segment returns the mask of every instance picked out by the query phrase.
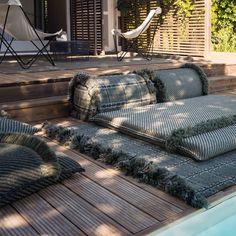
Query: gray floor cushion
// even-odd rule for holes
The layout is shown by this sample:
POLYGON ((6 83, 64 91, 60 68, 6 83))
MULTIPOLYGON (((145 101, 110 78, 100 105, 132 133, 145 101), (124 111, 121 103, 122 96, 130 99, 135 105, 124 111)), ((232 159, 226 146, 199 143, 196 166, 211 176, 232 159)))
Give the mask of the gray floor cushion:
POLYGON ((45 142, 36 137, 23 134, 14 134, 0 133, 0 206, 3 206, 37 191, 49 185, 68 177, 77 172, 84 171, 79 164, 64 155, 60 153, 56 154, 49 148, 45 142))
POLYGON ((194 207, 201 207, 206 206, 207 202, 206 198, 228 187, 236 184, 236 150, 220 155, 207 161, 196 161, 192 158, 181 155, 168 152, 159 147, 121 133, 115 130, 102 127, 90 122, 91 123, 79 123, 63 129, 62 127, 50 124, 46 124, 44 129, 51 138, 55 138, 59 141, 86 154, 91 156, 95 159, 117 167, 129 174, 137 178, 146 183, 156 186, 166 192, 178 197, 194 207))
POLYGON ((234 143, 233 141, 236 137, 234 132, 228 132, 232 129, 226 127, 233 125, 233 129, 236 122, 236 97, 211 95, 181 100, 173 102, 163 103, 142 107, 132 108, 98 114, 90 120, 102 125, 115 128, 121 131, 146 140, 153 143, 166 147, 170 150, 178 150, 186 154, 199 160, 205 160, 222 153, 234 149, 234 143), (229 122, 224 123, 225 117, 230 117, 229 122), (218 143, 218 148, 213 148, 214 143, 218 143))
POLYGON ((156 102, 155 91, 154 85, 150 80, 134 74, 124 75, 101 76, 97 77, 93 77, 88 75, 82 74, 77 74, 72 80, 69 87, 70 100, 72 104, 74 110, 73 115, 80 119, 85 120, 93 116, 98 113, 108 111, 131 107, 141 106, 151 104, 156 102))
POLYGON ((0 132, 18 133, 33 134, 34 134, 40 131, 39 129, 28 124, 14 120, 3 117, 0 117, 0 132))
POLYGON ((165 102, 172 101, 200 96, 208 94, 208 82, 207 77, 201 68, 196 65, 192 64, 187 64, 179 68, 160 70, 146 70, 138 71, 135 73, 145 76, 145 75, 153 81, 157 90, 157 102, 165 102))

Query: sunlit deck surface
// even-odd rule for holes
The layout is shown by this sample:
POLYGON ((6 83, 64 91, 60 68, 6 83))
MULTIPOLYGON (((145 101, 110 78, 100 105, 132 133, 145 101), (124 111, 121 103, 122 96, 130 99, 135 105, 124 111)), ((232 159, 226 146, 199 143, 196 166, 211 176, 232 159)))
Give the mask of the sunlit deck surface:
POLYGON ((69 59, 62 61, 56 61, 56 65, 55 67, 48 64, 48 62, 42 60, 37 62, 28 70, 22 70, 17 63, 13 60, 4 61, 1 65, 0 70, 0 87, 17 84, 23 84, 42 83, 48 81, 61 81, 71 79, 76 72, 84 72, 93 75, 99 75, 123 73, 128 73, 134 70, 145 68, 154 69, 166 69, 178 67, 186 63, 197 63, 202 66, 204 66, 206 71, 210 70, 215 72, 210 75, 215 76, 224 73, 229 73, 231 72, 225 65, 236 65, 236 59, 231 57, 222 59, 214 58, 208 60, 204 60, 200 58, 172 57, 161 58, 155 57, 150 61, 137 57, 125 58, 122 62, 118 62, 113 54, 109 56, 92 57, 88 60, 84 59, 75 59, 71 60, 69 59))
MULTIPOLYGON (((140 183, 132 177, 125 176, 122 172, 94 160, 73 150, 68 149, 51 140, 47 140, 51 147, 58 151, 63 152, 81 164, 87 171, 81 175, 77 174, 67 180, 49 187, 19 201, 0 209, 0 235, 22 236, 43 235, 60 235, 64 236, 77 235, 144 235, 185 216, 196 210, 174 197, 148 185, 140 183)), ((37 86, 32 89, 23 87, 13 87, 24 85, 39 85, 44 83, 58 81, 63 83, 57 87, 65 86, 75 73, 79 71, 96 75, 124 73, 143 68, 162 69, 177 67, 188 61, 180 59, 173 59, 155 58, 150 62, 139 58, 127 59, 123 62, 117 62, 113 56, 100 59, 92 58, 88 61, 82 60, 67 62, 57 62, 56 67, 49 66, 44 62, 40 62, 27 71, 21 70, 18 65, 10 61, 3 63, 0 68, 0 88, 2 92, 2 98, 7 100, 1 103, 7 105, 11 104, 9 109, 18 111, 12 113, 14 118, 27 122, 34 121, 36 116, 38 124, 44 121, 46 117, 53 113, 53 104, 46 107, 46 103, 53 100, 54 95, 49 92, 49 87, 42 92, 37 86), (10 91, 14 94, 16 100, 12 99, 7 103, 10 91), (18 96, 24 96, 31 101, 22 99, 22 104, 18 100, 18 96), (42 108, 42 100, 44 100, 45 109, 42 108), (42 115, 43 111, 47 114, 42 115)), ((198 60, 214 78, 220 71, 222 76, 220 82, 226 74, 231 84, 236 77, 230 70, 235 70, 235 66, 228 67, 220 62, 213 64, 207 61, 198 60)), ((65 113, 54 113, 62 118, 51 121, 64 126, 80 122, 66 116, 65 113)), ((234 186, 217 194, 209 199, 210 202, 220 199, 224 196, 236 191, 234 186)), ((235 90, 224 94, 236 95, 235 90)), ((229 64, 236 64, 230 58, 229 64)), ((58 103, 59 111, 63 103, 58 103)), ((50 91, 57 92, 50 87, 50 91)), ((62 108, 67 110, 67 105, 62 108)))

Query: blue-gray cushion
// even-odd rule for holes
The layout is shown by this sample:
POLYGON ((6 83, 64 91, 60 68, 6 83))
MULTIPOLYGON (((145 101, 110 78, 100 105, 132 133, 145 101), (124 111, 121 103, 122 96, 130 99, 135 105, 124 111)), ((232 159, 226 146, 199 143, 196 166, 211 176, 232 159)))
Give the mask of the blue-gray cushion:
POLYGON ((155 89, 153 84, 150 80, 134 74, 124 75, 120 75, 104 76, 94 77, 84 74, 77 74, 72 80, 69 87, 70 100, 73 106, 74 112, 74 116, 80 119, 86 120, 91 117, 98 113, 103 112, 121 109, 122 108, 134 107, 148 105, 156 102, 155 89))
POLYGON ((0 132, 17 133, 34 134, 40 131, 39 129, 28 124, 14 120, 5 118, 6 117, 0 117, 0 132))
POLYGON ((37 137, 23 134, 16 134, 0 133, 0 207, 22 198, 52 184, 69 177, 73 174, 78 172, 82 172, 83 170, 79 164, 63 154, 59 153, 55 153, 48 147, 46 143, 37 137))
POLYGON ((145 70, 137 71, 136 73, 143 76, 151 79, 154 83, 157 90, 157 102, 165 102, 172 101, 189 98, 196 97, 208 94, 208 82, 207 77, 202 69, 198 66, 194 64, 186 64, 179 68, 160 70, 145 70))

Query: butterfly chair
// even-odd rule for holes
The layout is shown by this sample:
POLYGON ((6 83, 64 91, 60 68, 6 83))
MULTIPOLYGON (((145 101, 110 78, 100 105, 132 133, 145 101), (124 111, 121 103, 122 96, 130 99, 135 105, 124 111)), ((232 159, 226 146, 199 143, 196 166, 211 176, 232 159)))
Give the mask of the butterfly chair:
POLYGON ((144 53, 139 49, 135 48, 136 43, 138 38, 141 34, 145 33, 153 21, 154 17, 162 12, 161 8, 157 7, 155 10, 151 10, 146 18, 140 26, 133 30, 123 33, 119 32, 121 31, 113 28, 112 33, 114 40, 115 48, 117 56, 117 61, 122 61, 125 56, 131 49, 135 50, 148 60, 152 60, 153 48, 153 43, 156 30, 155 28, 155 30, 152 38, 150 43, 149 44, 147 50, 146 48, 146 53, 144 53), (117 37, 121 37, 123 39, 128 43, 126 51, 118 52, 117 37))
POLYGON ((0 60, 1 64, 9 51, 23 69, 29 69, 41 54, 54 66, 55 66, 54 62, 47 49, 51 41, 62 34, 62 30, 53 34, 49 34, 35 29, 23 9, 20 0, 0 0, 0 28, 2 31, 0 34, 0 52, 4 44, 5 50, 3 55, 0 60), (13 47, 12 44, 14 40, 25 41, 30 41, 34 46, 37 51, 31 58, 27 59, 27 61, 22 58, 16 51, 13 47), (6 35, 10 36, 11 40, 7 40, 6 35), (39 41, 39 44, 36 44, 36 41, 39 41))

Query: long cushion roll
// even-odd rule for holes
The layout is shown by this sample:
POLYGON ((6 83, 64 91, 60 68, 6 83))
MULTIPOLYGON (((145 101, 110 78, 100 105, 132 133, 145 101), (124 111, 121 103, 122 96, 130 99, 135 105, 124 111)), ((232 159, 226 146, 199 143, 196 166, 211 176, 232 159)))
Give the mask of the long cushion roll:
POLYGON ((70 100, 72 104, 74 110, 74 114, 78 119, 86 120, 91 117, 98 113, 126 108, 133 107, 148 105, 156 102, 155 89, 152 82, 148 79, 147 79, 135 74, 123 75, 101 76, 97 77, 93 77, 88 75, 82 74, 77 74, 73 79, 70 84, 69 92, 70 96, 70 100))
POLYGON ((209 132, 190 137, 183 139, 180 145, 176 147, 179 152, 185 155, 195 158, 196 160, 203 161, 219 155, 236 149, 236 125, 226 127, 222 128, 209 132))
POLYGON ((166 102, 195 97, 209 94, 208 93, 208 82, 207 77, 202 69, 198 66, 194 64, 186 64, 179 68, 160 70, 144 70, 135 72, 146 77, 150 78, 154 83, 157 90, 157 94, 156 94, 158 102, 166 102))

